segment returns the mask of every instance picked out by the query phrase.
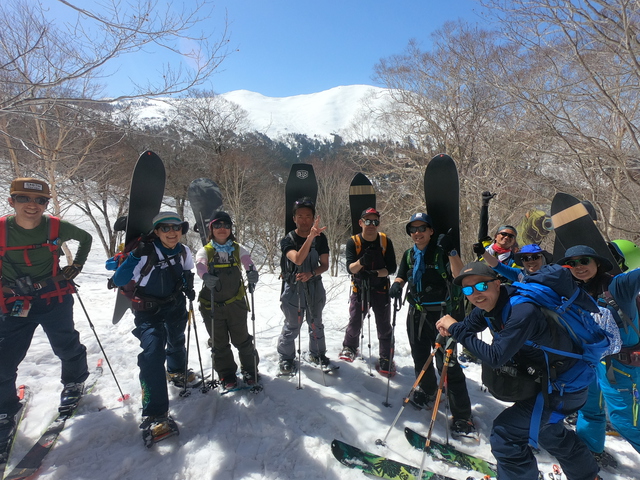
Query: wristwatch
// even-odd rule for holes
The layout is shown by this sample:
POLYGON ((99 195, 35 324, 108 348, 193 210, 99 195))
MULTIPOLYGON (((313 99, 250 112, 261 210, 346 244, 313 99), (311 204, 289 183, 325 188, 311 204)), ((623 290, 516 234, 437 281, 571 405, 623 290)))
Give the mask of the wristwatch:
POLYGON ((448 256, 453 257, 457 256, 458 254, 457 250, 455 249, 454 249, 449 252, 448 256))

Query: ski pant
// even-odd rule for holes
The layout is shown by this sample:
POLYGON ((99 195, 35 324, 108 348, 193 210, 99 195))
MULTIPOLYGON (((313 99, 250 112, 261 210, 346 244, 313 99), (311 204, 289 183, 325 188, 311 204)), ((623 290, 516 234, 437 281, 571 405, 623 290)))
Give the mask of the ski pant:
POLYGON ((226 305, 214 305, 214 316, 213 335, 211 329, 211 310, 200 306, 200 311, 204 320, 205 326, 209 334, 212 347, 213 360, 215 369, 220 379, 235 376, 238 367, 234 359, 231 343, 237 349, 242 371, 254 375, 254 351, 256 356, 256 366, 259 361, 258 355, 253 343, 253 337, 248 333, 247 318, 247 305, 244 298, 226 305))
POLYGON ((379 357, 389 359, 391 346, 392 328, 390 321, 391 309, 390 297, 387 291, 381 292, 371 290, 369 296, 369 305, 365 305, 367 311, 363 312, 362 307, 363 303, 361 297, 364 292, 352 292, 350 297, 349 314, 350 319, 347 327, 343 343, 343 347, 349 347, 356 350, 359 344, 359 338, 363 323, 364 315, 369 314, 368 309, 373 310, 375 317, 378 341, 379 341, 379 357))
MULTIPOLYGON (((419 375, 431 352, 434 347, 436 338, 438 333, 434 323, 442 317, 440 308, 429 311, 420 311, 411 305, 407 319, 407 328, 416 377, 419 375)), ((467 388, 465 375, 455 356, 455 348, 454 353, 451 357, 447 371, 447 397, 449 401, 452 415, 454 419, 471 419, 471 404, 467 388)), ((434 395, 437 390, 438 383, 432 361, 425 372, 420 383, 421 388, 427 395, 434 395)), ((444 364, 444 353, 440 350, 435 354, 436 366, 440 374, 444 364)))
POLYGON ((640 453, 640 431, 638 411, 640 401, 637 396, 640 383, 640 367, 636 367, 625 365, 614 359, 611 363, 615 383, 611 383, 607 375, 607 366, 601 362, 596 369, 597 378, 589 388, 589 395, 586 403, 579 412, 576 427, 578 435, 587 445, 592 452, 601 453, 604 449, 606 430, 606 421, 605 404, 611 423, 616 431, 630 443, 636 451, 640 453))
MULTIPOLYGON (((561 396, 555 391, 548 396, 548 405, 543 406, 538 438, 539 445, 557 459, 568 480, 594 480, 599 469, 593 456, 574 431, 565 428, 563 420, 565 416, 577 411, 587 400, 587 389, 574 393, 565 393, 561 396)), ((530 428, 536 397, 531 399, 517 402, 499 414, 494 421, 490 439, 492 451, 497 461, 497 476, 502 480, 538 480, 537 462, 529 444, 530 428)))
POLYGON ((136 328, 132 332, 135 337, 139 339, 142 352, 138 355, 139 377, 142 389, 142 396, 143 416, 152 416, 164 414, 168 411, 169 405, 166 372, 175 373, 184 372, 186 364, 185 333, 188 317, 184 295, 179 295, 175 302, 167 303, 152 311, 138 311, 134 312, 136 328), (165 371, 165 361, 167 366, 165 371))
POLYGON ((321 355, 326 353, 326 346, 324 334, 324 326, 322 322, 322 313, 326 300, 326 294, 322 282, 318 279, 306 286, 301 281, 292 286, 287 285, 281 297, 281 309, 285 317, 284 323, 281 334, 278 340, 277 350, 281 360, 293 360, 296 353, 295 341, 300 333, 300 327, 305 318, 308 324, 309 340, 309 352, 313 355, 321 355))
POLYGON ((28 317, 15 317, 4 315, 0 317, 0 414, 15 415, 20 408, 19 400, 16 393, 16 383, 18 366, 25 357, 29 348, 37 326, 41 325, 51 345, 53 352, 62 361, 61 384, 84 382, 89 375, 88 371, 85 346, 80 343, 79 334, 75 329, 73 318, 73 308, 74 300, 71 294, 63 295, 63 299, 60 304, 56 298, 51 298, 49 304, 44 300, 33 300, 28 317))

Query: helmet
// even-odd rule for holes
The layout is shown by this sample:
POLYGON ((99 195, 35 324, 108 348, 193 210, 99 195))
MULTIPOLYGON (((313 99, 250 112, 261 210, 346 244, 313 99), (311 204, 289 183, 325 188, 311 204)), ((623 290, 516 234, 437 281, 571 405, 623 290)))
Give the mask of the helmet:
POLYGON ((625 263, 628 267, 630 271, 639 267, 640 267, 640 248, 635 244, 628 240, 621 239, 617 240, 612 241, 620 250, 624 256, 625 259, 625 263))

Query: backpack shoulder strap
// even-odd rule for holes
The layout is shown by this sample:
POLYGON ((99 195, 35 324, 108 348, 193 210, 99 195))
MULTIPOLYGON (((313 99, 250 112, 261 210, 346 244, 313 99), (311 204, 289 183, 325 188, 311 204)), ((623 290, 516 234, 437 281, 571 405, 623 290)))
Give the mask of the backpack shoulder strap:
POLYGON ((356 251, 356 255, 359 255, 361 251, 362 247, 362 242, 360 233, 355 235, 351 236, 351 238, 354 242, 356 251))
POLYGON ((381 232, 382 233, 379 233, 380 238, 380 242, 382 250, 382 255, 384 256, 386 252, 388 241, 387 236, 386 234, 381 232))

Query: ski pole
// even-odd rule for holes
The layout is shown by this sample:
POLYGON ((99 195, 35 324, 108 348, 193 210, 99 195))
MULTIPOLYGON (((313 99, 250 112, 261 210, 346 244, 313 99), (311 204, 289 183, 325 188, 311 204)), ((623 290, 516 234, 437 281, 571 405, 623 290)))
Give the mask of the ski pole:
POLYGON ((205 380, 204 371, 201 353, 198 335, 197 328, 197 324, 193 307, 193 303, 190 299, 189 304, 189 313, 193 322, 194 335, 196 340, 196 344, 198 355, 199 364, 201 372, 202 381, 201 392, 206 394, 210 388, 206 384, 205 380))
POLYGON ((190 347, 191 320, 191 310, 188 313, 187 335, 186 344, 186 353, 184 373, 183 387, 179 394, 180 397, 185 397, 191 395, 187 388, 188 372, 188 363, 190 347))
POLYGON ((298 390, 302 389, 301 380, 301 341, 302 313, 301 302, 300 283, 298 280, 296 285, 298 297, 298 308, 297 312, 298 320, 298 377, 298 384, 297 388, 298 390))
MULTIPOLYGON (((255 320, 255 311, 254 296, 255 284, 251 283, 248 283, 248 289, 250 294, 251 300, 251 318, 252 322, 253 342, 254 369, 255 379, 255 384, 251 387, 250 391, 253 393, 257 393, 263 390, 263 386, 258 383, 258 372, 257 368, 258 360, 258 355, 256 345, 255 320)), ((254 265, 251 265, 250 270, 254 269, 254 265)))
POLYGON ((214 316, 214 311, 215 297, 214 290, 213 287, 210 291, 210 315, 211 313, 210 325, 211 335, 210 333, 211 349, 211 357, 212 361, 211 370, 211 379, 210 384, 212 389, 218 385, 215 379, 215 338, 214 331, 215 327, 214 316))
POLYGON ((392 323, 392 327, 390 347, 389 364, 389 374, 387 378, 387 382, 386 399, 383 405, 388 408, 392 406, 389 402, 390 384, 391 372, 393 364, 394 353, 395 349, 395 337, 396 315, 400 308, 399 304, 400 300, 396 298, 394 301, 394 309, 392 323))
POLYGON ((371 310, 370 306, 371 298, 371 287, 369 279, 367 277, 366 286, 367 308, 368 330, 368 339, 369 361, 369 376, 373 377, 371 362, 372 352, 371 353, 372 348, 371 335, 371 310))
POLYGON ((442 348, 442 344, 444 340, 442 336, 438 335, 435 342, 435 345, 428 358, 423 365, 422 369, 408 394, 406 398, 403 399, 403 404, 383 439, 377 439, 375 443, 378 445, 386 446, 386 441, 390 433, 399 419, 407 404, 408 404, 412 394, 417 388, 425 372, 431 364, 433 358, 438 350, 438 349, 442 348))
POLYGON ((120 393, 120 398, 117 400, 122 401, 126 400, 131 396, 128 394, 124 394, 117 379, 116 375, 112 367, 108 357, 99 338, 93 322, 92 322, 88 313, 77 290, 79 286, 73 282, 72 282, 76 289, 75 293, 84 312, 88 322, 94 334, 98 344, 111 372, 117 387, 120 393))
POLYGON ((310 290, 307 282, 304 282, 304 289, 305 299, 307 314, 307 320, 310 326, 317 352, 318 352, 319 365, 322 372, 323 385, 326 387, 327 386, 326 381, 324 368, 323 368, 321 355, 319 347, 319 342, 317 337, 317 333, 316 326, 314 322, 314 318, 312 314, 312 309, 309 302, 310 296, 310 290))
POLYGON ((434 404, 430 425, 427 433, 421 461, 419 474, 418 478, 421 479, 424 471, 424 462, 426 455, 427 449, 430 445, 431 438, 438 412, 438 410, 447 374, 450 358, 453 352, 452 345, 454 339, 450 336, 446 343, 446 353, 443 367, 438 387, 436 398, 434 404))
POLYGON ((361 331, 360 340, 360 360, 364 361, 364 320, 366 316, 366 312, 365 307, 366 303, 364 282, 366 281, 363 279, 360 286, 360 291, 361 313, 361 320, 360 327, 361 331))

